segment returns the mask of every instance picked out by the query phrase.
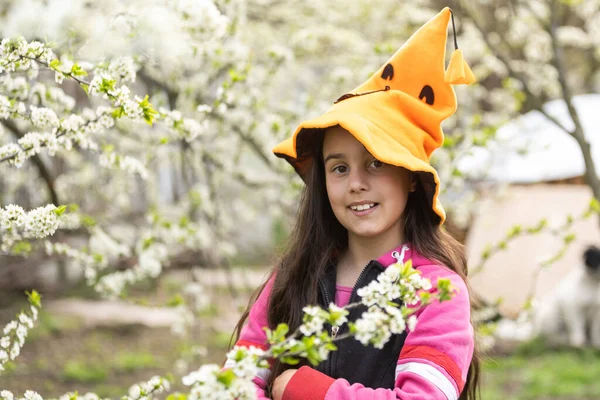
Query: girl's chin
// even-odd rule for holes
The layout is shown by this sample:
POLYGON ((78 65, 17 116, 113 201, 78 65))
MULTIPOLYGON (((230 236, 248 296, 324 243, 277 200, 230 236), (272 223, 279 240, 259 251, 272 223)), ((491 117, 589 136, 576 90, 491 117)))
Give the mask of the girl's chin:
POLYGON ((359 238, 369 239, 374 238, 375 238, 381 235, 384 232, 380 229, 372 228, 356 228, 352 229, 348 229, 349 233, 359 238))

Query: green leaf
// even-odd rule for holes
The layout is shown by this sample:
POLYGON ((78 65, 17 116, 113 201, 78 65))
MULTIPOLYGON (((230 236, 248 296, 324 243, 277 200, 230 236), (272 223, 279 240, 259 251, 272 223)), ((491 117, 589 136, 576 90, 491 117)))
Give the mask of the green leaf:
POLYGON ((26 292, 29 302, 36 307, 39 308, 41 307, 41 297, 39 293, 37 291, 33 290, 30 292, 26 292))
POLYGON ((150 237, 150 238, 145 239, 143 243, 143 249, 145 250, 149 248, 156 240, 154 237, 150 237))
POLYGON ((292 365, 296 365, 299 363, 299 359, 296 358, 291 356, 284 356, 280 358, 280 361, 286 364, 292 365))
POLYGON ((519 225, 515 225, 509 230, 508 235, 507 233, 508 238, 513 238, 521 234, 522 230, 522 227, 519 225))
POLYGON ((600 202, 598 199, 594 198, 592 198, 589 205, 590 210, 591 210, 596 213, 600 214, 600 202))
POLYGON ((180 294, 176 294, 170 299, 168 301, 166 305, 169 307, 176 307, 180 305, 185 304, 185 302, 183 298, 180 294))
POLYGON ((74 63, 71 69, 71 74, 74 76, 86 76, 88 75, 87 72, 80 67, 79 64, 75 63, 74 63))
POLYGON ((163 137, 159 142, 159 144, 163 145, 168 143, 169 142, 169 138, 167 137, 163 137))
POLYGON ((482 259, 482 260, 486 260, 491 256, 492 250, 493 248, 491 244, 487 244, 485 249, 484 250, 481 255, 482 259))
POLYGON ((444 138, 443 145, 441 145, 445 148, 450 148, 455 146, 458 140, 457 141, 457 137, 446 135, 444 138))
POLYGON ((230 387, 233 382, 236 378, 235 374, 234 373, 231 369, 227 369, 225 370, 219 371, 217 374, 217 380, 227 387, 230 387))
POLYGON ((67 207, 66 205, 62 205, 53 210, 53 212, 58 216, 60 216, 66 211, 67 207))
POLYGON ((187 395, 183 393, 177 392, 175 393, 169 394, 166 398, 166 400, 187 400, 187 395))
POLYGON ((81 217, 81 221, 84 226, 89 228, 92 227, 96 226, 97 224, 96 220, 92 216, 86 215, 82 215, 81 217))
POLYGON ((534 227, 531 227, 527 229, 527 232, 531 234, 539 233, 541 230, 547 226, 548 222, 546 218, 545 218, 541 220, 540 220, 538 224, 534 227))
POLYGON ((25 256, 29 255, 32 251, 32 246, 30 242, 28 241, 19 241, 12 246, 11 250, 11 254, 16 255, 21 255, 25 256))
POLYGON ((49 63, 49 67, 54 70, 60 72, 59 68, 61 64, 60 60, 58 59, 54 59, 49 63))
POLYGON ((286 335, 289 331, 289 329, 288 325, 284 323, 280 323, 276 328, 272 336, 273 342, 277 343, 284 340, 286 335))
POLYGON ((100 86, 99 89, 100 92, 107 93, 114 90, 115 89, 114 87, 116 83, 116 80, 104 78, 102 78, 102 81, 100 86))
POLYGON ((112 117, 116 119, 121 118, 125 113, 124 107, 120 106, 122 107, 115 108, 111 114, 112 117))
POLYGON ((576 234, 574 233, 569 233, 571 234, 567 234, 563 239, 563 242, 566 244, 568 244, 572 242, 576 239, 576 234))
POLYGON ((244 74, 238 72, 233 69, 231 69, 228 71, 231 79, 233 83, 243 81, 247 78, 246 77, 244 74))
POLYGON ((457 168, 455 166, 452 171, 452 175, 453 177, 457 177, 459 178, 464 176, 462 172, 457 168))
POLYGON ((564 4, 570 7, 573 7, 581 4, 582 2, 583 4, 583 0, 560 0, 560 3, 564 4))
POLYGON ((454 287, 452 285, 450 280, 446 278, 439 278, 437 282, 438 295, 439 297, 440 302, 450 300, 452 296, 452 291, 454 291, 454 287))
POLYGON ((143 115, 145 120, 148 124, 152 126, 155 116, 159 114, 152 106, 148 99, 149 99, 148 95, 146 95, 143 100, 139 102, 139 104, 143 111, 143 115))

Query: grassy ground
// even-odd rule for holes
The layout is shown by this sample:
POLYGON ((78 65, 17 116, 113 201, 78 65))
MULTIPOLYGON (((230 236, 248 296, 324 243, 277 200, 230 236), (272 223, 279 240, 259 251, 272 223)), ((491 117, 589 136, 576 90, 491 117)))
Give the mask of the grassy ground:
POLYGON ((483 363, 483 372, 482 399, 489 400, 512 399, 516 400, 569 399, 600 399, 600 354, 599 350, 587 349, 576 350, 570 349, 548 349, 542 342, 533 341, 520 346, 510 354, 487 355, 483 363))
MULTIPOLYGON (((187 338, 174 337, 167 328, 150 329, 139 326, 87 329, 78 319, 56 316, 42 311, 37 327, 32 330, 17 362, 8 366, 8 371, 0 377, 0 389, 7 389, 19 394, 28 389, 36 390, 45 397, 52 397, 76 390, 81 394, 92 390, 102 396, 117 398, 126 393, 131 384, 146 380, 154 375, 172 375, 175 382, 180 382, 181 373, 176 371, 186 361, 191 369, 208 362, 222 362, 227 347, 230 331, 223 326, 230 326, 240 313, 238 306, 244 303, 250 292, 244 291, 234 296, 222 287, 212 289, 213 302, 211 306, 200 315, 200 322, 187 338), (201 356, 192 356, 192 348, 200 343, 206 347, 207 353, 201 356)), ((530 342, 509 353, 499 353, 485 357, 482 372, 482 400, 600 399, 600 352, 591 350, 546 349, 540 342, 530 342)), ((139 288, 132 293, 139 301, 153 303, 158 299, 168 299, 180 289, 180 285, 167 278, 157 284, 139 288)), ((23 304, 18 301, 0 311, 0 327, 10 320, 23 304)), ((75 293, 91 296, 79 287, 75 293)), ((183 390, 182 384, 176 384, 173 390, 183 390)))
MULTIPOLYGON (((37 324, 30 332, 20 355, 15 362, 6 365, 7 371, 0 376, 0 390, 9 390, 16 394, 21 394, 28 389, 35 390, 45 397, 57 397, 67 392, 76 390, 80 393, 94 392, 101 396, 121 398, 132 384, 147 380, 154 375, 169 376, 175 383, 173 390, 186 390, 181 383, 181 366, 187 364, 191 371, 204 363, 221 363, 227 350, 231 331, 215 328, 231 325, 231 321, 223 325, 221 315, 240 316, 241 312, 234 309, 234 315, 230 307, 238 302, 225 288, 213 288, 211 296, 220 298, 219 302, 213 303, 199 314, 199 322, 184 339, 173 335, 169 328, 148 328, 138 325, 97 328, 86 328, 79 319, 51 314, 43 309, 37 324), (200 345, 206 348, 206 354, 198 355, 193 350, 200 345)), ((181 285, 166 278, 158 284, 139 287, 131 292, 138 303, 153 304, 164 304, 181 289, 181 285)), ((25 305, 24 299, 17 299, 8 306, 0 310, 0 329, 25 305)), ((78 287, 71 290, 71 294, 76 293, 78 297, 95 298, 94 294, 87 292, 85 288, 78 287)), ((237 294, 245 298, 250 295, 247 290, 237 294)))

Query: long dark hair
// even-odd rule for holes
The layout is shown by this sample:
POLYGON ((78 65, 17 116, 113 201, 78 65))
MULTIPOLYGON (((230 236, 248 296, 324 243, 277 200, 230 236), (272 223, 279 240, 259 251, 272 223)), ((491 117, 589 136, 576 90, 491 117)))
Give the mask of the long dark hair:
MULTIPOLYGON (((347 231, 336 218, 330 205, 326 191, 325 174, 322 152, 324 132, 312 132, 312 143, 306 145, 303 153, 312 159, 312 163, 305 177, 305 186, 301 195, 297 222, 290 236, 287 247, 268 278, 275 277, 268 305, 268 322, 271 329, 282 323, 287 323, 292 333, 301 325, 304 306, 318 303, 318 281, 335 255, 345 250, 349 244, 347 231)), ((464 247, 439 226, 440 219, 432 210, 431 205, 421 180, 417 180, 416 190, 409 195, 404 214, 404 240, 410 244, 413 249, 427 258, 438 262, 457 272, 466 282, 467 272, 466 253, 464 247)), ((461 400, 474 400, 478 398, 479 362, 477 353, 475 353, 469 369, 461 400)), ((252 297, 246 310, 235 328, 230 345, 238 339, 251 307, 264 287, 265 282, 252 297)), ((274 359, 269 387, 273 380, 285 370, 292 367, 274 359)), ((428 181, 432 178, 430 174, 421 176, 428 181)), ((301 361, 300 365, 306 365, 307 361, 301 361)), ((292 368, 299 368, 298 364, 292 368)))

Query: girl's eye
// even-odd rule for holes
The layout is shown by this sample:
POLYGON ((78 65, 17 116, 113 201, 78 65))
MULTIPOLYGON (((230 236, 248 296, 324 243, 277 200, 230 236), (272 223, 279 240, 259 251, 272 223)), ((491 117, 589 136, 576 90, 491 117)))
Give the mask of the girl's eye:
POLYGON ((371 162, 371 166, 373 166, 375 168, 380 168, 384 166, 384 163, 378 160, 375 160, 371 162))
POLYGON ((331 170, 335 173, 342 174, 346 172, 347 171, 347 167, 343 165, 340 165, 335 167, 331 170))

